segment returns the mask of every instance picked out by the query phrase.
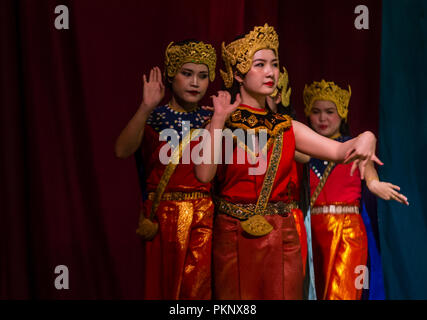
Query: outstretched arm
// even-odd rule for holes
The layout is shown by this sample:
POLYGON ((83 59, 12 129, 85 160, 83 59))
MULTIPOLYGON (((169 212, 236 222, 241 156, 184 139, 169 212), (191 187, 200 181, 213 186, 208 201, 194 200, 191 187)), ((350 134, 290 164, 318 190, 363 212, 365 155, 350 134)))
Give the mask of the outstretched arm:
POLYGON ((195 174, 198 180, 204 183, 210 182, 216 174, 218 159, 215 158, 220 154, 221 143, 215 143, 215 130, 223 130, 226 121, 231 114, 239 105, 241 100, 240 98, 240 94, 237 95, 235 102, 231 105, 231 95, 226 91, 219 91, 217 96, 212 96, 214 111, 211 121, 206 127, 210 134, 208 138, 211 146, 210 153, 210 159, 209 163, 202 163, 195 166, 195 174))
POLYGON ((367 131, 357 137, 343 143, 321 136, 305 125, 297 121, 293 120, 293 125, 297 150, 316 158, 337 162, 349 163, 354 161, 351 172, 353 172, 357 167, 358 164, 361 169, 361 176, 364 177, 364 169, 368 160, 374 161, 381 165, 384 164, 376 157, 375 152, 376 138, 371 132, 367 131))
POLYGON ((379 181, 379 177, 372 161, 368 161, 367 165, 365 169, 365 178, 366 184, 368 188, 372 193, 381 198, 385 200, 394 200, 403 204, 409 205, 408 199, 403 194, 399 193, 400 187, 396 185, 386 182, 379 181))
POLYGON ((137 150, 141 143, 144 132, 145 123, 151 112, 160 102, 164 95, 164 86, 162 82, 160 69, 157 66, 150 71, 149 80, 143 74, 143 99, 137 111, 120 134, 116 141, 115 148, 115 153, 116 157, 124 159, 130 156, 137 150))

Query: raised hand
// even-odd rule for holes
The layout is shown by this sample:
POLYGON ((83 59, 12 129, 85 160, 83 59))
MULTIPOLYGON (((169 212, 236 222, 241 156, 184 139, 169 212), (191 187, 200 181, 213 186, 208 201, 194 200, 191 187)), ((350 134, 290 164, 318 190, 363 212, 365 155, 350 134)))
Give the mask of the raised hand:
POLYGON ((160 103, 163 98, 165 93, 165 89, 164 85, 162 81, 162 77, 160 69, 158 67, 154 67, 150 72, 148 82, 145 73, 143 76, 143 99, 141 104, 141 108, 145 109, 146 111, 150 111, 156 107, 160 103))
POLYGON ((231 105, 231 96, 229 92, 225 91, 218 91, 218 94, 211 97, 213 101, 214 111, 214 113, 213 118, 217 118, 225 120, 235 111, 240 104, 241 103, 241 99, 240 94, 237 94, 235 102, 231 105))

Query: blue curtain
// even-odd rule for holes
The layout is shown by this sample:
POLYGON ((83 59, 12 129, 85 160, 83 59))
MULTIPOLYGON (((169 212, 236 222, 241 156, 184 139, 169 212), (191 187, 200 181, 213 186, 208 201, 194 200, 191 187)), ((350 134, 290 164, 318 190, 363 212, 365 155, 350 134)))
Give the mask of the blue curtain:
POLYGON ((383 0, 382 31, 381 76, 379 146, 380 159, 386 164, 379 169, 381 180, 391 182, 400 186, 402 191, 409 199, 409 207, 390 201, 379 201, 379 224, 381 249, 387 299, 427 299, 427 176, 426 172, 427 134, 427 2, 423 0, 401 1, 383 0))

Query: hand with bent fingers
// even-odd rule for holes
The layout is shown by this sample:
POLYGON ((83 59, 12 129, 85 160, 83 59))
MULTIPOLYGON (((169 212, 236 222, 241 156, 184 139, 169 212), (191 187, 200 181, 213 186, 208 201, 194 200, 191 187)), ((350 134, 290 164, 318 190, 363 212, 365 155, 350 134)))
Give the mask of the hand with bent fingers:
POLYGON ((367 182, 367 186, 371 192, 375 194, 377 196, 385 200, 394 200, 400 203, 404 204, 409 205, 408 199, 402 194, 397 191, 400 191, 400 187, 387 182, 383 182, 378 180, 372 180, 367 182))
POLYGON ((156 107, 160 103, 163 98, 165 93, 165 89, 164 85, 162 81, 162 77, 160 69, 158 67, 154 67, 150 72, 148 82, 145 73, 143 76, 143 99, 141 104, 141 108, 145 109, 146 111, 150 111, 156 107))
POLYGON ((345 156, 344 163, 349 163, 354 161, 351 170, 351 176, 358 166, 360 170, 361 178, 364 179, 364 170, 369 160, 373 161, 380 165, 384 164, 379 160, 375 154, 376 144, 376 139, 373 133, 366 131, 357 137, 353 147, 347 152, 345 156))
POLYGON ((237 109, 241 102, 240 94, 237 94, 235 102, 231 105, 231 96, 229 92, 225 91, 218 91, 218 94, 216 95, 211 96, 212 100, 213 100, 214 110, 213 119, 214 117, 225 120, 237 109))

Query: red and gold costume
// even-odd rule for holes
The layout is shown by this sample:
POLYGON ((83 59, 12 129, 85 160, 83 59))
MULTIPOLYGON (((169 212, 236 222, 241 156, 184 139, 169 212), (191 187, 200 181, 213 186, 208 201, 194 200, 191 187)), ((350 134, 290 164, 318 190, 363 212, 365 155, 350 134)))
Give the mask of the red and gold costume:
POLYGON ((268 204, 272 211, 263 216, 273 227, 272 232, 260 237, 254 237, 243 231, 237 213, 228 208, 229 203, 246 208, 253 208, 260 197, 265 174, 248 175, 248 169, 256 167, 260 164, 251 164, 247 161, 243 164, 237 164, 237 148, 245 148, 248 155, 252 151, 236 139, 232 164, 218 165, 215 188, 218 199, 218 214, 215 219, 213 252, 214 272, 214 299, 302 299, 303 265, 300 238, 306 239, 302 221, 302 213, 296 206, 299 177, 294 160, 295 142, 291 118, 247 106, 241 105, 232 115, 226 126, 232 130, 237 129, 261 128, 268 131, 267 159, 259 158, 259 161, 269 162, 273 154, 272 142, 278 134, 283 133, 281 154, 275 154, 277 170, 272 186, 268 204))
MULTIPOLYGON (((214 268, 214 299, 301 299, 303 295, 303 259, 301 253, 302 242, 306 253, 305 236, 301 212, 296 205, 299 179, 294 159, 295 141, 291 118, 264 110, 241 105, 233 113, 227 121, 226 126, 232 130, 242 129, 246 135, 243 139, 236 133, 231 164, 218 165, 215 189, 218 214, 215 219, 213 252, 214 268), (266 143, 257 147, 249 142, 253 136, 249 132, 253 130, 258 134, 266 131, 268 138, 266 143), (244 149, 249 158, 242 164, 238 164, 239 152, 244 149), (264 172, 250 173, 250 168, 266 167, 264 172), (253 161, 248 161, 250 156, 257 157, 258 150, 262 155, 253 161)), ((278 58, 279 38, 274 28, 267 25, 254 27, 250 33, 226 45, 222 42, 222 53, 225 69, 220 71, 226 88, 231 88, 235 83, 235 72, 245 76, 252 67, 254 53, 260 50, 271 49, 278 58)), ((289 91, 283 88, 286 98, 289 91)), ((262 144, 260 138, 257 143, 262 144)))
MULTIPOLYGON (((368 245, 366 233, 362 217, 359 213, 359 207, 361 195, 361 180, 358 170, 354 172, 353 176, 350 176, 351 164, 338 164, 331 172, 311 211, 313 255, 317 295, 318 299, 335 300, 353 300, 361 298, 362 290, 356 288, 355 282, 358 275, 355 271, 357 266, 367 264, 368 245)), ((319 178, 311 165, 310 176, 311 195, 319 183, 319 178)))
MULTIPOLYGON (((351 177, 350 173, 352 164, 335 164, 332 168, 326 181, 311 209, 312 238, 313 256, 317 298, 325 300, 357 300, 361 298, 362 289, 357 288, 356 281, 359 274, 356 270, 357 266, 367 266, 368 250, 367 235, 362 217, 359 212, 361 193, 361 181, 360 174, 357 169, 351 177)), ((304 92, 305 113, 309 117, 314 101, 319 100, 326 100, 331 101, 336 105, 339 116, 346 122, 348 111, 348 105, 352 90, 343 90, 333 83, 322 80, 305 87, 304 92)), ((310 159, 310 186, 312 197, 330 163, 318 159, 310 159)), ((336 141, 343 142, 351 138, 339 136, 336 141)))
MULTIPOLYGON (((169 143, 174 147, 182 146, 182 155, 198 141, 187 142, 190 130, 204 126, 204 117, 212 115, 210 111, 201 109, 185 112, 176 111, 170 105, 163 105, 153 110, 145 125, 142 147, 143 168, 146 174, 145 187, 149 197, 143 203, 139 226, 137 232, 145 240, 145 299, 181 299, 211 299, 211 263, 212 229, 214 208, 210 192, 210 184, 201 183, 195 178, 193 162, 180 159, 177 165, 170 160, 166 165, 161 162, 162 148, 169 143), (165 129, 174 129, 176 146, 172 141, 166 142, 164 135, 168 136, 171 130, 167 134, 165 129), (158 224, 158 230, 154 237, 147 237, 147 229, 152 236, 153 221, 158 224), (188 127, 184 125, 184 121, 188 122, 188 127)), ((165 74, 170 80, 179 72, 182 65, 186 63, 204 64, 208 67, 209 79, 213 82, 215 75, 216 54, 212 45, 192 41, 177 46, 172 43, 167 47, 165 57, 165 74)))
MULTIPOLYGON (((194 177, 194 163, 184 164, 180 162, 176 167, 165 189, 154 218, 159 223, 159 231, 152 241, 145 242, 145 299, 211 299, 211 256, 212 228, 214 207, 210 193, 210 184, 201 183, 194 177)), ((148 218, 152 206, 156 189, 159 184, 163 183, 162 178, 166 166, 159 161, 159 151, 167 142, 159 141, 159 134, 153 127, 158 128, 154 119, 158 115, 167 112, 168 106, 163 106, 156 109, 152 116, 153 122, 148 121, 145 129, 143 141, 144 150, 152 150, 149 156, 145 155, 144 159, 144 167, 147 173, 146 184, 148 198, 143 204, 143 211, 148 218)), ((181 116, 185 118, 186 114, 182 113, 181 116)), ((190 148, 196 142, 191 142, 190 148)))

